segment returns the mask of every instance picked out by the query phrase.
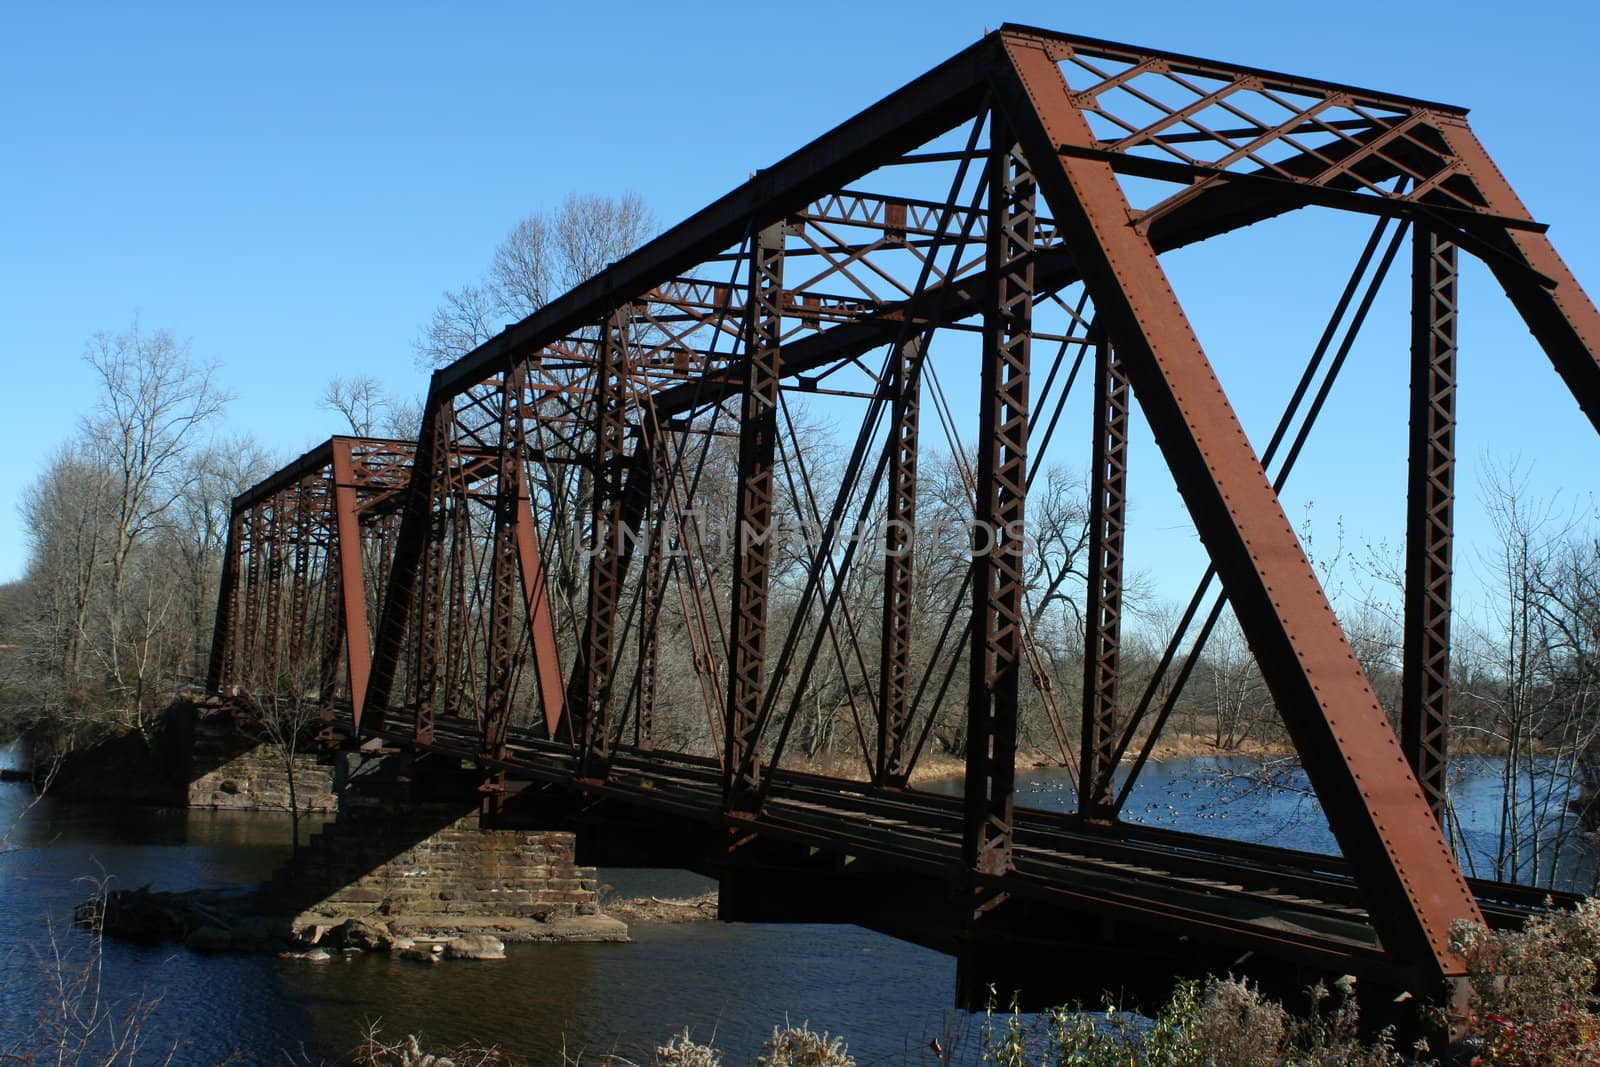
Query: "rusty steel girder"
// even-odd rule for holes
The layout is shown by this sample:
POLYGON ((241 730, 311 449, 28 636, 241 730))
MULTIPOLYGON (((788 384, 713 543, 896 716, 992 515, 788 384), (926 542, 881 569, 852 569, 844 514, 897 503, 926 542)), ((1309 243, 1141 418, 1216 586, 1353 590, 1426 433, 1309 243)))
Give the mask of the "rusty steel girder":
POLYGON ((236 688, 257 692, 290 683, 304 689, 314 648, 318 692, 323 703, 348 699, 356 722, 361 719, 370 670, 368 548, 392 536, 395 515, 409 481, 413 456, 412 442, 338 435, 236 497, 232 504, 208 678, 211 691, 236 688), (342 656, 345 665, 343 689, 339 689, 338 664, 342 656))
MULTIPOLYGON (((802 730, 808 745, 835 744, 801 709, 828 720, 861 764, 864 789, 886 804, 936 807, 906 784, 930 736, 965 758, 953 926, 979 937, 1020 892, 1041 889, 1018 864, 1015 753, 1024 705, 1043 707, 1067 765, 1075 765, 1080 828, 1114 837, 1112 827, 1205 638, 1231 606, 1348 862, 1385 955, 1406 981, 1442 984, 1465 973, 1448 940, 1453 922, 1481 918, 1437 819, 1448 734, 1457 251, 1485 260, 1576 398, 1600 429, 1600 317, 1452 105, 1009 24, 774 165, 434 375, 404 487, 390 486, 381 507, 399 518, 388 548, 369 683, 349 674, 359 728, 431 743, 444 722, 472 723, 484 767, 504 770, 509 729, 531 729, 570 756, 547 775, 569 775, 575 790, 620 789, 617 759, 681 762, 712 758, 722 821, 736 844, 795 828, 769 815, 786 750, 802 730), (1402 734, 1397 737, 1277 497, 1407 230, 1415 248, 1402 734), (1367 249, 1265 455, 1257 456, 1161 266, 1161 254, 1309 207, 1369 216, 1376 221, 1367 249), (1135 706, 1119 686, 1129 422, 1137 402, 1223 585, 1132 766, 1122 765, 1156 686, 1135 706), (1075 753, 1053 697, 1055 670, 1035 631, 1063 577, 1027 553, 1028 494, 1054 440, 1087 441, 1091 479, 1082 634, 1082 723, 1075 753), (948 454, 945 503, 971 522, 960 594, 930 607, 924 577, 934 550, 916 522, 928 510, 927 440, 941 431, 948 454), (819 396, 861 415, 837 470, 819 477, 790 397, 819 396), (1060 419, 1081 363, 1092 351, 1093 423, 1074 431, 1060 419), (686 700, 705 713, 699 739, 662 741, 668 702, 686 700), (876 634, 848 594, 873 598, 876 634), (778 543, 787 523, 811 531, 797 546, 778 543), (663 655, 683 656, 669 694, 663 655), (1294 419, 1301 427, 1285 457, 1274 456, 1294 419), (714 521, 729 518, 734 536, 718 543, 714 521), (882 533, 862 534, 866 519, 886 517, 882 533)), ((316 538, 358 541, 361 481, 336 455, 322 484, 299 473, 235 510, 213 651, 212 682, 291 652, 283 638, 284 606, 316 616, 322 574, 324 639, 291 627, 300 648, 328 648, 342 625, 351 663, 365 659, 360 559, 327 567, 316 538)), ((1209 573, 1163 658, 1163 673, 1204 603, 1209 573)), ((1165 929, 1193 914, 1175 905, 1132 908, 1165 929)), ((1294 937, 1262 928, 1259 944, 1292 957, 1294 937)))

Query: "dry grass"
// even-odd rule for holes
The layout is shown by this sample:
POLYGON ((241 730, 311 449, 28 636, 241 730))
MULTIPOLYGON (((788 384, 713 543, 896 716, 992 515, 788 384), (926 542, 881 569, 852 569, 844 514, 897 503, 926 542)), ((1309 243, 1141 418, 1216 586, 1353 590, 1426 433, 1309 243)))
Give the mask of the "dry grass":
MULTIPOLYGON (((1294 755, 1293 745, 1285 738, 1248 739, 1234 748, 1219 748, 1211 736, 1174 732, 1163 734, 1151 758, 1153 762, 1223 756, 1277 757, 1294 755)), ((859 782, 867 781, 869 776, 858 755, 819 753, 810 757, 793 755, 783 758, 783 769, 859 782)), ((951 754, 925 752, 919 758, 910 779, 910 786, 917 787, 959 779, 965 772, 965 758, 951 754)), ((1036 768, 1059 767, 1062 763, 1059 752, 1045 749, 1028 749, 1017 753, 1018 767, 1036 768)), ((1129 751, 1136 753, 1144 739, 1137 738, 1129 751)))
MULTIPOLYGON (((361 1044, 349 1056, 355 1067, 521 1067, 522 1061, 513 1060, 495 1048, 465 1046, 442 1050, 428 1049, 417 1035, 408 1035, 396 1043, 385 1040, 378 1025, 371 1024, 361 1044)), ((776 1027, 755 1060, 755 1067, 857 1067, 843 1040, 825 1033, 818 1034, 805 1023, 800 1027, 776 1027)), ((561 1067, 582 1067, 585 1062, 600 1067, 723 1067, 723 1053, 713 1045, 695 1041, 687 1029, 656 1048, 650 1065, 640 1064, 613 1053, 591 1059, 562 1053, 561 1067)))

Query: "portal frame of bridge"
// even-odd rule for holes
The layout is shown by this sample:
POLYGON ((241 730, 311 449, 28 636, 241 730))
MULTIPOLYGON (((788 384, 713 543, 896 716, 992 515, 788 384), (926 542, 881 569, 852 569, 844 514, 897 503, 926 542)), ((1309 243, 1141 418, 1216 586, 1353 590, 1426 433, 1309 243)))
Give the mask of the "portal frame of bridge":
MULTIPOLYGON (((656 646, 622 639, 637 619, 657 619, 674 580, 720 774, 730 851, 756 840, 798 706, 819 660, 863 660, 860 627, 840 593, 861 546, 802 559, 798 623, 771 641, 769 536, 780 470, 828 531, 869 508, 884 481, 892 516, 917 514, 917 455, 934 335, 973 328, 981 346, 972 515, 988 529, 967 579, 968 619, 947 618, 937 647, 968 647, 965 800, 957 914, 975 937, 1013 892, 1018 689, 1028 679, 1078 777, 1081 822, 1112 826, 1171 704, 1117 789, 1119 766, 1150 703, 1124 708, 1117 683, 1129 395, 1149 424, 1346 857, 1394 971, 1436 985, 1464 975, 1449 929, 1483 917, 1440 827, 1448 701, 1457 249, 1479 257, 1496 277, 1592 423, 1600 419, 1600 316, 1452 105, 1009 24, 795 153, 433 375, 373 633, 371 677, 356 700, 355 729, 390 734, 407 718, 418 746, 434 746, 436 705, 470 673, 474 500, 495 516, 491 682, 478 712, 484 765, 502 770, 517 671, 534 662, 543 736, 576 752, 573 788, 605 791, 631 723, 638 752, 655 750, 656 646), (1403 732, 1393 731, 1277 499, 1280 486, 1251 447, 1161 265, 1160 254, 1307 207, 1367 215, 1377 224, 1362 270, 1384 236, 1412 233, 1414 271, 1403 732), (1091 354, 1096 389, 1083 717, 1074 754, 1027 618, 1020 530, 1033 474, 1030 433, 1056 430, 1031 392, 1030 348, 1044 340, 1091 354), (789 392, 854 396, 868 411, 830 508, 817 505, 784 399, 789 392), (712 445, 736 441, 741 546, 722 571, 690 513, 712 445), (948 195, 874 195, 850 187, 869 174, 920 166, 951 177, 948 195), (580 581, 565 554, 534 543, 558 523, 587 527, 596 541, 580 581), (864 368, 871 387, 853 391, 828 384, 841 367, 864 368), (1059 334, 1037 328, 1034 315, 1054 301, 1068 317, 1059 334), (666 556, 660 535, 673 517, 677 557, 666 556), (581 616, 563 636, 556 599, 581 616), (880 266, 892 252, 914 263, 909 273, 880 266), (561 513, 558 485, 588 511, 561 513), (878 375, 862 360, 879 347, 889 353, 878 375), (480 485, 462 473, 491 468, 502 475, 480 485), (1167 190, 1136 205, 1131 188, 1167 190), (511 612, 517 575, 525 611, 511 612)), ((913 576, 892 550, 884 565, 879 663, 862 673, 872 731, 850 695, 869 779, 879 795, 901 794, 932 727, 913 710, 947 693, 960 653, 912 678, 913 576)), ((263 581, 230 550, 217 632, 241 616, 235 590, 263 581)), ((211 675, 218 682, 239 647, 219 639, 211 675)))

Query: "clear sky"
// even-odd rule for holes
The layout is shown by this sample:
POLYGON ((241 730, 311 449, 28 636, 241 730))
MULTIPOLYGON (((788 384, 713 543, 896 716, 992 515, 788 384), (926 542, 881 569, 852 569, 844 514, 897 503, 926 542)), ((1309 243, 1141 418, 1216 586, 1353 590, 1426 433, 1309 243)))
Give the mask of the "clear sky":
MULTIPOLYGON (((92 331, 124 329, 133 319, 192 338, 196 355, 220 361, 233 424, 289 457, 338 428, 316 399, 330 374, 373 374, 402 394, 422 391, 410 345, 443 290, 473 279, 514 221, 575 191, 642 192, 665 224, 678 219, 1008 19, 1470 105, 1474 127, 1580 278, 1600 294, 1600 150, 1591 134, 1600 8, 1588 2, 1341 5, 1163 2, 1113 4, 901 2, 728 3, 186 4, 7 0, 0 12, 0 581, 20 576, 26 560, 17 509, 20 492, 90 404, 90 380, 79 354, 92 331)), ((1587 499, 1600 468, 1600 445, 1481 269, 1464 283, 1462 419, 1497 428, 1463 435, 1464 484, 1490 450, 1536 462, 1540 488, 1587 499)), ((1293 225, 1258 246, 1281 260, 1270 290, 1228 286, 1213 267, 1172 266, 1213 353, 1244 320, 1256 331, 1284 326, 1296 365, 1331 302, 1326 281, 1346 268, 1318 251, 1302 287, 1294 270, 1293 225)), ((1402 373, 1383 400, 1354 394, 1343 406, 1344 428, 1306 473, 1354 473, 1354 488, 1316 494, 1317 523, 1343 519, 1369 538, 1397 513, 1392 490, 1404 443, 1402 373), (1366 434, 1362 419, 1399 410, 1400 428, 1366 434), (1364 486, 1368 465, 1390 472, 1364 486)), ((1217 360, 1255 434, 1283 393, 1284 374, 1230 368, 1217 360)), ((1404 307, 1392 304, 1378 318, 1403 369, 1404 307)), ((1278 342, 1238 346, 1256 359, 1278 342)))

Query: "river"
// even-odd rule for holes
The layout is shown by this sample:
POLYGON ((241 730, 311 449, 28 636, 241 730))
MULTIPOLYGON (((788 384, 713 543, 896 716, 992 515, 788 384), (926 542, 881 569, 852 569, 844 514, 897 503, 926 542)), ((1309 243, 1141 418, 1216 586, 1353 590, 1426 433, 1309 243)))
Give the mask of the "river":
MULTIPOLYGON (((145 1023, 146 1048, 180 1047, 177 1064, 209 1064, 241 1052, 245 1062, 302 1063, 335 1058, 356 1044, 368 1023, 378 1020, 389 1037, 420 1031, 433 1043, 484 1042, 539 1064, 615 1052, 639 1063, 650 1062, 650 1049, 687 1025, 697 1039, 715 1038, 732 1064, 750 1061, 772 1026, 805 1021, 844 1035, 860 1065, 931 1063, 930 1038, 976 1051, 977 1021, 950 1009, 955 963, 944 956, 851 927, 697 923, 633 927, 633 943, 621 945, 511 945, 504 963, 421 966, 368 954, 319 964, 254 956, 201 956, 180 948, 104 945, 104 999, 123 1006, 135 995, 159 999, 145 1023)), ((169 889, 246 884, 263 878, 289 853, 287 816, 79 806, 46 799, 22 815, 31 798, 23 785, 0 786, 0 833, 17 821, 0 868, 0 1050, 33 1023, 54 974, 82 966, 89 958, 89 937, 71 926, 71 910, 102 878, 121 888, 150 884, 169 889), (64 969, 52 962, 51 932, 69 959, 64 969)), ((1274 775, 1273 788, 1263 786, 1260 760, 1181 760, 1148 767, 1129 804, 1130 819, 1328 852, 1333 841, 1314 801, 1294 790, 1305 783, 1291 769, 1274 775)), ((1467 761, 1454 789, 1468 843, 1492 856, 1499 786, 1494 760, 1467 761)), ((686 872, 606 871, 600 879, 622 894, 689 895, 709 886, 686 872)), ((1042 768, 1019 775, 1019 801, 1035 808, 1070 807, 1070 791, 1061 771, 1042 768)), ((1589 877, 1593 858, 1569 846, 1560 869, 1569 877, 1589 877)))

